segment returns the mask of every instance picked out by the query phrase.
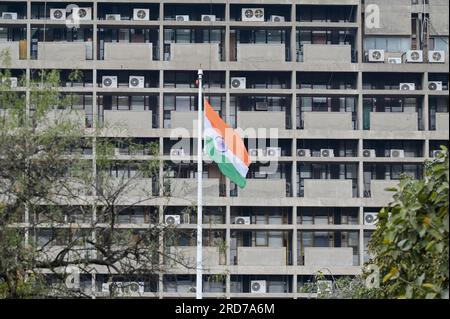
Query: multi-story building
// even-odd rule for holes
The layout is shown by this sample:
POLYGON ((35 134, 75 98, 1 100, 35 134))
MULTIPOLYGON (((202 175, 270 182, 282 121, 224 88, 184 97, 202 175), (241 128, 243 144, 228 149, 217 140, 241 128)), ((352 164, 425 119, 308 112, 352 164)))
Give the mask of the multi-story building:
MULTIPOLYGON (((263 129, 267 136, 247 140, 254 163, 250 168, 248 185, 243 191, 222 177, 214 164, 205 163, 205 249, 208 267, 205 273, 204 297, 305 297, 300 288, 320 271, 329 278, 357 275, 368 258, 367 243, 375 227, 371 217, 391 200, 385 188, 396 184, 402 173, 421 178, 423 161, 432 157, 441 145, 449 145, 448 0, 210 0, 112 1, 90 0, 77 1, 77 11, 63 11, 72 3, 63 1, 0 1, 0 50, 10 49, 13 76, 35 77, 39 69, 61 69, 63 80, 73 68, 83 71, 83 82, 68 82, 62 89, 80 96, 74 107, 84 112, 87 127, 125 121, 133 138, 158 142, 161 154, 160 179, 166 167, 177 167, 170 177, 196 188, 196 152, 183 149, 189 162, 171 163, 171 155, 179 140, 171 140, 172 130, 182 127, 191 130, 197 103, 196 77, 199 67, 205 71, 205 93, 216 110, 234 127, 263 129), (68 25, 66 15, 81 15, 68 25), (217 238, 224 240, 224 248, 217 247, 217 238), (219 282, 208 280, 218 274, 222 275, 219 282), (276 135, 270 135, 269 128, 277 129, 276 135)), ((160 273, 146 280, 144 295, 150 297, 194 297, 195 271, 180 268, 170 273, 160 273)), ((155 201, 156 205, 139 207, 123 219, 123 223, 148 223, 146 216, 154 214, 163 222, 167 216, 180 215, 178 232, 188 234, 195 231, 195 216, 184 213, 189 200, 174 198, 166 208, 166 201, 155 201)), ((178 246, 185 254, 195 256, 195 237, 181 236, 178 246)), ((93 281, 101 288, 102 275, 82 279, 88 287, 93 281)), ((195 192, 187 192, 181 196, 190 198, 195 206, 195 192)), ((155 196, 165 197, 164 190, 155 188, 155 196)), ((191 138, 186 145, 194 146, 195 139, 191 138)))

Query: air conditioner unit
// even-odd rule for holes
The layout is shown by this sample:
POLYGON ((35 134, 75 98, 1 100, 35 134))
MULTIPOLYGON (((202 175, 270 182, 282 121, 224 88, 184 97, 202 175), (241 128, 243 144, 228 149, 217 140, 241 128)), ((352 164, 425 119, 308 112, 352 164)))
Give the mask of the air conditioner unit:
POLYGON ((431 91, 442 91, 443 89, 443 82, 441 81, 430 81, 428 85, 428 89, 431 91))
POLYGON ((442 150, 433 150, 432 152, 432 156, 433 158, 437 158, 441 154, 443 153, 442 150))
POLYGON ((86 8, 76 7, 72 9, 72 14, 74 18, 74 19, 83 20, 92 20, 92 9, 90 8, 86 8))
POLYGON ((317 294, 331 293, 333 289, 333 282, 329 280, 318 280, 317 283, 317 294))
POLYGON ((388 64, 402 64, 402 59, 398 57, 392 57, 388 58, 388 64))
POLYGON ((255 281, 251 281, 251 293, 254 294, 262 294, 267 293, 267 282, 262 280, 259 280, 255 281))
POLYGON ((246 78, 244 77, 235 77, 231 78, 231 89, 246 89, 246 78))
POLYGON ((197 291, 196 287, 190 287, 188 290, 189 293, 196 293, 197 291))
POLYGON ((273 22, 285 22, 285 17, 283 16, 275 15, 271 15, 270 17, 270 21, 273 22))
POLYGON ((297 152, 297 156, 300 157, 311 157, 311 150, 309 149, 298 149, 297 152))
POLYGON ((363 150, 363 157, 368 158, 375 158, 376 156, 376 151, 373 149, 367 149, 363 150))
POLYGON ((143 76, 130 76, 129 79, 129 88, 140 89, 146 88, 145 87, 145 77, 143 76))
POLYGON ((2 15, 2 19, 9 20, 17 20, 18 18, 18 13, 14 12, 3 12, 2 15))
POLYGON ((445 51, 429 51, 428 55, 428 59, 429 63, 445 63, 446 57, 445 51))
POLYGON ((170 225, 180 225, 181 223, 181 216, 179 215, 166 215, 165 218, 165 224, 170 225))
POLYGON ((50 20, 65 21, 66 19, 66 9, 50 9, 50 20))
POLYGON ((249 151, 249 155, 252 157, 256 158, 261 157, 263 156, 263 152, 262 149, 250 149, 249 151))
POLYGON ((148 9, 144 9, 138 8, 133 10, 133 20, 136 21, 149 21, 150 19, 150 10, 148 9))
POLYGON ((118 86, 118 77, 116 76, 103 76, 102 79, 102 87, 105 88, 117 88, 118 86))
POLYGON ((235 224, 240 225, 250 225, 251 223, 251 218, 249 217, 236 217, 234 221, 235 221, 235 224))
POLYGON ((320 153, 321 157, 332 158, 334 157, 334 150, 332 149, 321 149, 320 153))
POLYGON ((201 21, 208 22, 216 21, 216 15, 201 15, 201 21))
POLYGON ((268 147, 266 151, 266 157, 273 158, 280 158, 281 156, 281 148, 277 147, 268 147))
POLYGON ((177 15, 176 14, 175 19, 178 22, 182 22, 189 21, 190 19, 189 15, 177 15))
POLYGON ((409 63, 423 63, 423 51, 421 50, 410 50, 406 52, 406 61, 409 63))
POLYGON ((171 149, 170 154, 171 156, 175 156, 177 157, 181 156, 185 156, 185 153, 183 149, 171 149))
POLYGON ((242 11, 242 21, 251 22, 264 22, 265 20, 265 12, 263 8, 243 8, 242 11))
POLYGON ((7 78, 2 78, 2 84, 3 84, 10 88, 17 88, 18 84, 18 78, 16 77, 9 77, 7 78))
POLYGON ((266 102, 256 102, 255 106, 255 110, 258 111, 267 111, 268 109, 268 103, 266 102))
POLYGON ((364 213, 364 225, 371 226, 377 225, 376 224, 378 220, 378 213, 364 213))
POLYGON ((368 61, 371 62, 385 62, 385 51, 383 50, 369 50, 368 55, 368 61))
POLYGON ((113 296, 123 297, 141 296, 144 292, 144 283, 142 282, 114 282, 112 283, 103 283, 102 286, 102 292, 112 292, 113 296))
POLYGON ((121 15, 119 14, 106 14, 105 19, 105 20, 110 21, 120 21, 121 19, 121 15))
POLYGON ((399 88, 401 89, 399 90, 406 91, 414 91, 415 89, 415 83, 400 83, 399 88))
POLYGON ((393 148, 390 152, 390 156, 393 158, 403 158, 405 157, 405 153, 404 150, 394 149, 393 148))

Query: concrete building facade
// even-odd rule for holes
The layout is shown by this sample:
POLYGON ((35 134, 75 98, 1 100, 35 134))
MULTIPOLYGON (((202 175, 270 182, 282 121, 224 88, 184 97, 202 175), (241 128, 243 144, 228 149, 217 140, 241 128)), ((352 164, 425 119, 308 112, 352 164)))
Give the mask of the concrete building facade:
MULTIPOLYGON (((179 140, 171 139, 177 127, 193 132, 193 121, 196 117, 196 74, 199 67, 205 71, 205 93, 213 106, 231 126, 245 130, 259 129, 258 139, 246 138, 254 164, 250 168, 248 186, 241 190, 221 176, 214 164, 206 163, 204 176, 205 230, 211 239, 205 243, 205 297, 246 298, 250 297, 285 298, 308 298, 301 288, 320 271, 329 279, 360 274, 362 265, 368 260, 367 244, 376 225, 369 218, 391 201, 391 194, 384 190, 397 184, 402 173, 421 178, 423 161, 435 156, 441 145, 449 145, 448 0, 210 0, 112 1, 90 0, 77 1, 77 6, 87 11, 87 15, 67 26, 67 20, 54 17, 55 9, 63 9, 72 3, 61 1, 0 1, 0 51, 7 49, 11 55, 13 76, 33 78, 39 69, 60 69, 64 78, 67 70, 76 69, 83 71, 84 80, 78 83, 68 82, 61 90, 74 93, 81 98, 75 107, 82 112, 88 130, 104 123, 126 125, 126 132, 105 130, 105 136, 115 138, 121 135, 158 143, 161 157, 159 179, 164 179, 166 163, 172 162, 171 152, 179 140), (220 283, 209 280, 214 275, 222 275, 220 283), (220 247, 215 239, 223 240, 227 245, 220 247)), ((168 202, 163 189, 154 188, 156 198, 150 205, 162 223, 168 215, 180 215, 179 232, 195 232, 195 216, 185 214, 185 208, 195 204, 196 184, 196 152, 184 149, 186 162, 172 164, 180 173, 172 175, 171 198, 168 202)), ((155 298, 194 297, 195 271, 180 268, 150 278, 141 296, 155 298)), ((195 260, 195 242, 183 240, 169 252, 195 260)), ((101 298, 101 277, 85 279, 87 285, 101 298)), ((188 145, 195 145, 195 135, 189 138, 188 145)), ((138 216, 137 223, 146 223, 138 216)))

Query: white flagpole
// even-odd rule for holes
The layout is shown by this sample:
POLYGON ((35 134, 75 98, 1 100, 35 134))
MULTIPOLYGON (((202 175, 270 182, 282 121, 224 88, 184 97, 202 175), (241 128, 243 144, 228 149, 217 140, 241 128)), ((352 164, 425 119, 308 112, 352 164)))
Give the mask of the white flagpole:
POLYGON ((202 179, 203 171, 203 128, 203 95, 202 91, 203 79, 203 72, 200 68, 198 72, 198 85, 199 89, 198 96, 198 122, 197 163, 197 177, 198 181, 197 198, 197 258, 196 291, 196 299, 203 299, 203 268, 203 243, 202 237, 203 209, 202 202, 203 198, 202 187, 203 183, 202 179))

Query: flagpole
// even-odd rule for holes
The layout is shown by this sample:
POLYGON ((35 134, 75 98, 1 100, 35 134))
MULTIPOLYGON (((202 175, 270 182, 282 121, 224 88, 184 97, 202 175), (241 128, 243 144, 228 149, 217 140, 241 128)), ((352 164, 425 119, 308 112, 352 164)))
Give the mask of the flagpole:
POLYGON ((202 91, 203 81, 203 71, 199 68, 198 75, 198 85, 199 89, 198 96, 198 117, 197 160, 197 177, 198 181, 197 194, 197 261, 196 288, 196 299, 203 299, 203 271, 202 267, 203 253, 203 236, 202 232, 203 216, 203 203, 202 205, 203 195, 202 190, 203 182, 202 178, 203 172, 203 161, 202 157, 203 153, 203 131, 202 127, 203 119, 203 95, 202 91))

